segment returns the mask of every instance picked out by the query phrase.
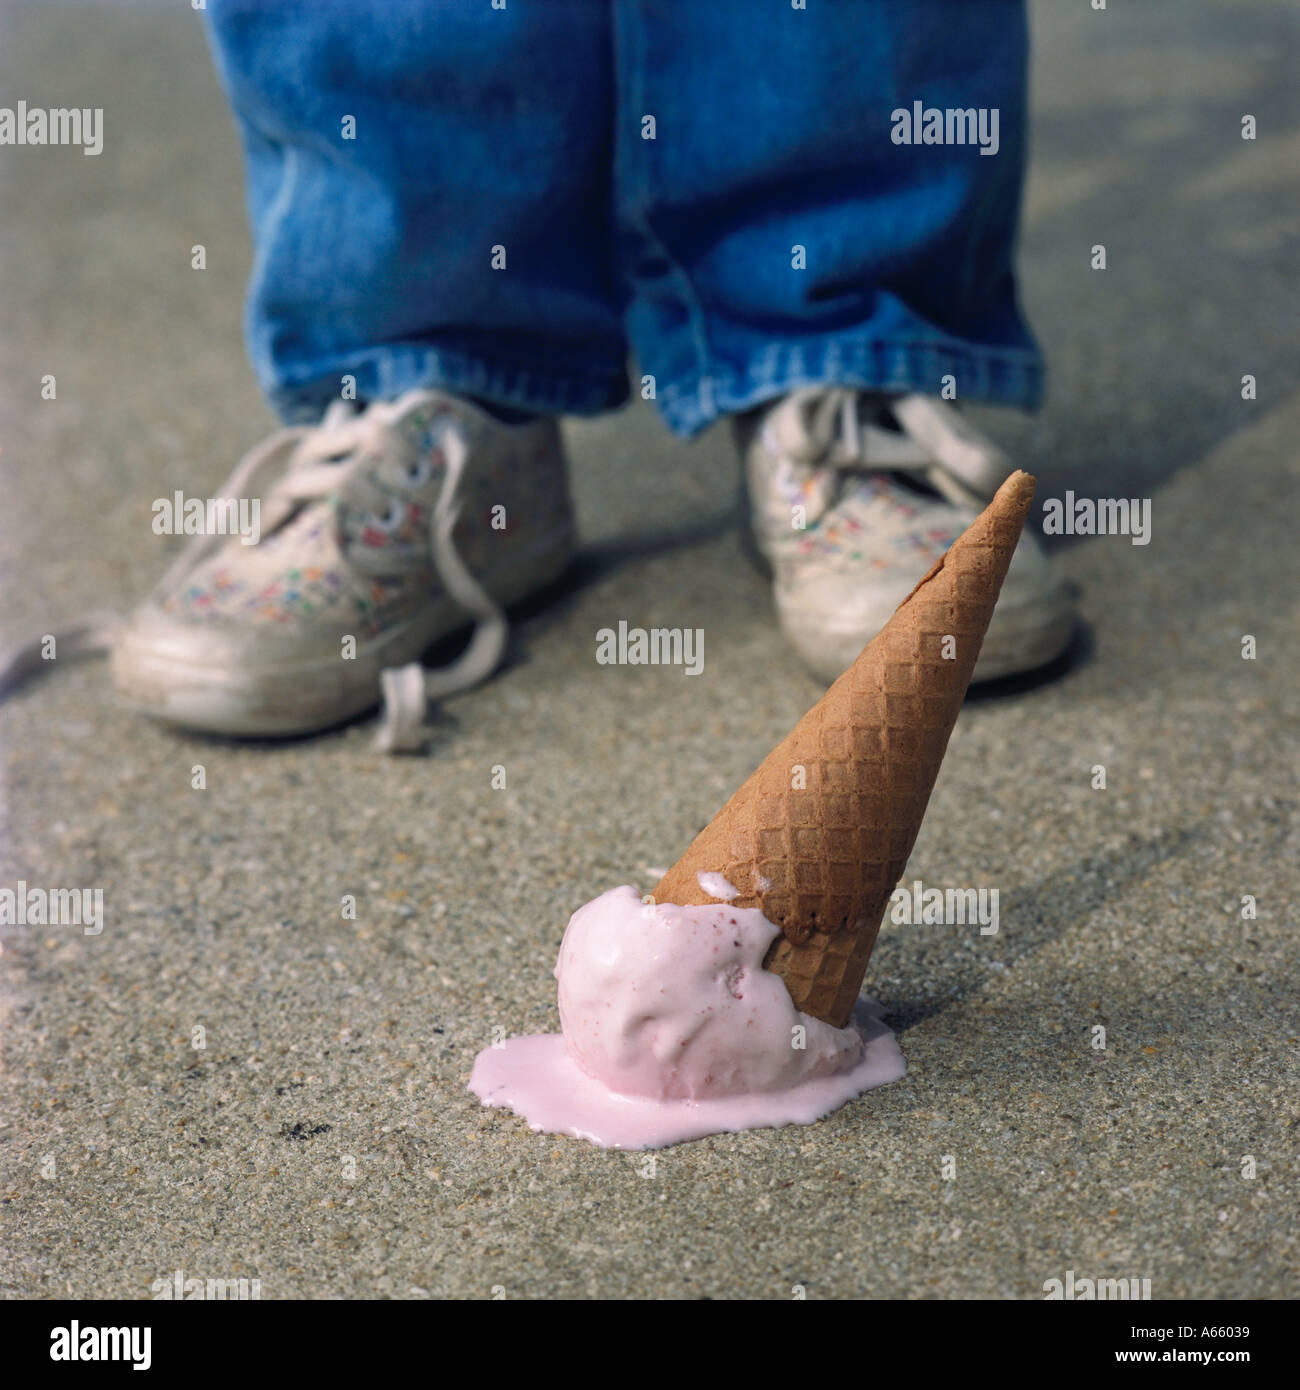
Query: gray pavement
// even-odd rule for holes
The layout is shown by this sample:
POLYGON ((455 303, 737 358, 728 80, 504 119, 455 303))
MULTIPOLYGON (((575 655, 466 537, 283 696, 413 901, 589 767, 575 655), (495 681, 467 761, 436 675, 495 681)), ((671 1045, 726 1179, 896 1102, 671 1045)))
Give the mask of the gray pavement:
MULTIPOLYGON (((383 760, 369 751, 370 724, 278 746, 192 740, 119 711, 102 662, 68 664, 0 706, 4 775, 0 881, 103 886, 107 925, 97 938, 66 928, 4 927, 0 1289, 7 1297, 146 1297, 159 1277, 258 1278, 267 1297, 792 1297, 1039 1297, 1051 1277, 1149 1277, 1154 1296, 1267 1297, 1297 1294, 1297 683, 1296 438, 1300 433, 1294 173, 1300 153, 1295 11, 1271 2, 1037 6, 1033 160, 1022 253, 1024 297, 1052 364, 1052 402, 1035 418, 981 415, 1051 492, 1153 498, 1152 543, 1107 536, 1060 546, 1091 631, 1059 678, 973 698, 963 712, 908 877, 1001 890, 1001 934, 885 926, 868 980, 901 1035, 911 1074, 812 1127, 710 1138, 643 1159, 533 1132, 465 1091, 470 1061, 497 1026, 516 1034, 555 1027, 553 959, 567 913, 592 894, 666 864, 819 693, 775 639, 765 582, 742 561, 733 519, 736 468, 725 429, 683 447, 642 408, 569 429, 587 555, 572 584, 519 622, 510 666, 483 689, 448 703, 427 760, 383 760), (706 629, 706 673, 595 665, 594 633, 619 621, 706 629), (341 894, 358 895, 358 922, 340 921, 341 894), (1239 138, 1243 112, 1258 117, 1258 141, 1239 138), (1093 244, 1107 245, 1108 270, 1088 268, 1093 244)), ((9 5, 0 38, 4 100, 105 107, 105 151, 0 149, 0 426, 5 640, 144 595, 172 552, 148 527, 154 496, 213 488, 271 423, 241 356, 240 298, 249 260, 236 144, 189 7, 104 7, 9 5)))

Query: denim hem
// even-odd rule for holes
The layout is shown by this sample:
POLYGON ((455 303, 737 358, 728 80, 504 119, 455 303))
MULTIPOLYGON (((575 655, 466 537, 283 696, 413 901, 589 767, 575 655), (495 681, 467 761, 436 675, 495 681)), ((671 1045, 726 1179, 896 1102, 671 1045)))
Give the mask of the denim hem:
POLYGON ((356 378, 355 396, 362 401, 393 399, 412 389, 429 388, 477 397, 498 405, 530 413, 590 415, 617 408, 628 398, 628 383, 625 370, 609 375, 566 373, 550 366, 500 359, 488 361, 461 352, 422 346, 418 347, 377 347, 357 356, 338 360, 326 373, 317 372, 305 380, 263 379, 261 386, 270 403, 285 423, 311 423, 318 419, 329 404, 342 396, 342 378, 348 374, 356 378))
POLYGON ((830 338, 811 345, 772 343, 744 364, 717 369, 663 385, 656 402, 668 427, 679 436, 692 437, 724 415, 739 413, 799 387, 838 385, 878 391, 940 394, 943 376, 953 376, 957 401, 1037 409, 1043 401, 1045 374, 1041 356, 1033 349, 1001 349, 951 342, 830 338))

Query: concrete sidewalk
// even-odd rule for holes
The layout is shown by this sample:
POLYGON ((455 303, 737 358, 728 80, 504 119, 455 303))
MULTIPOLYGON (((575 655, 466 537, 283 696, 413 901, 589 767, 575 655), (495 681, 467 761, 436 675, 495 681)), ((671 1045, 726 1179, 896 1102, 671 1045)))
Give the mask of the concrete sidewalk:
MULTIPOLYGON (((1000 935, 885 926, 868 979, 901 1037, 911 1074, 812 1127, 711 1138, 643 1158, 531 1132, 511 1114, 483 1109, 464 1087, 473 1056, 499 1026, 514 1034, 556 1027, 551 969, 567 914, 598 890, 651 881, 819 693, 775 639, 766 583, 743 562, 734 528, 735 462, 725 429, 682 447, 643 408, 569 429, 586 554, 572 583, 518 624, 511 665, 483 689, 448 703, 427 760, 381 760, 366 721, 320 739, 254 746, 185 738, 117 710, 103 663, 70 664, 0 706, 4 769, 0 882, 103 886, 107 925, 97 938, 61 928, 3 927, 4 1102, 0 1144, 0 1288, 7 1297, 146 1297, 160 1277, 259 1278, 263 1297, 792 1297, 1039 1297, 1052 1277, 1149 1277, 1154 1297, 1265 1297, 1297 1294, 1297 579, 1295 502, 1300 411, 1294 176, 1300 145, 1295 15, 1279 2, 1037 6, 1034 151, 1022 252, 1024 298, 1052 365, 1052 403, 1036 418, 982 417, 1051 493, 1153 498, 1151 544, 1110 537, 1063 544, 1060 558, 1080 588, 1091 635, 1058 679, 971 698, 963 713, 907 877, 1001 890, 1000 935), (618 622, 706 629, 706 672, 597 666, 594 632, 618 622), (339 920, 342 894, 358 896, 358 922, 339 920)), ((271 423, 241 355, 240 299, 249 261, 236 142, 190 9, 11 5, 2 38, 5 100, 106 108, 105 152, 0 148, 0 410, 5 640, 144 596, 172 551, 148 526, 154 496, 211 490, 271 423)))

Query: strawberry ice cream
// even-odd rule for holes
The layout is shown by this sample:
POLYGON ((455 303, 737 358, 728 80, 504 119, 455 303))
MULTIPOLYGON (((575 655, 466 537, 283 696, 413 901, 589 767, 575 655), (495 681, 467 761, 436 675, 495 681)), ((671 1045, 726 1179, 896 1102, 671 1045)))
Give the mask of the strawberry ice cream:
POLYGON ((685 907, 643 901, 627 886, 609 891, 578 910, 568 923, 556 967, 562 1034, 513 1039, 479 1053, 469 1085, 485 1104, 509 1107, 539 1130, 569 1133, 609 1147, 646 1148, 743 1128, 811 1123, 867 1089, 901 1078, 906 1068, 896 1042, 865 1001, 848 1027, 836 1028, 797 1010, 782 979, 763 968, 763 959, 780 930, 758 911, 721 904, 685 907))

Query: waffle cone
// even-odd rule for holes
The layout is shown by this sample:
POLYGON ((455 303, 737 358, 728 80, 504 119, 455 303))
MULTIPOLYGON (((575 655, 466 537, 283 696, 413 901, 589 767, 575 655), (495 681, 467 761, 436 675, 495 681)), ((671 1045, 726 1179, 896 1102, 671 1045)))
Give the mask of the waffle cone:
POLYGON ((705 828, 655 888, 656 901, 700 906, 720 901, 700 886, 700 873, 717 873, 738 891, 732 905, 758 908, 782 930, 766 957, 765 966, 783 978, 799 1010, 841 1027, 849 1021, 889 897, 905 869, 1034 492, 1034 478, 1018 470, 1007 479, 991 502, 896 610, 887 624, 705 828))

